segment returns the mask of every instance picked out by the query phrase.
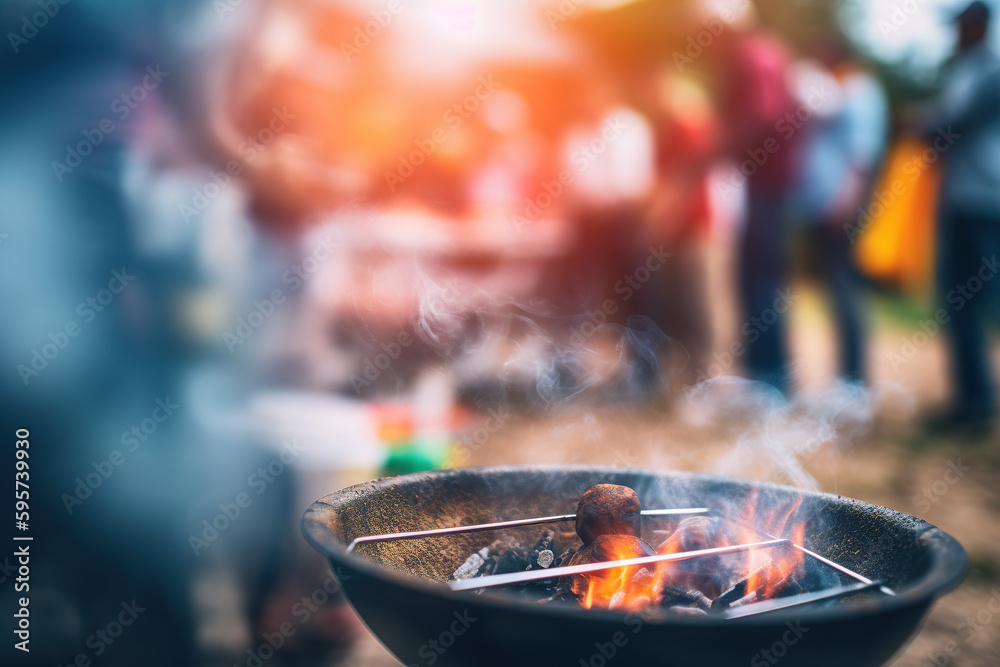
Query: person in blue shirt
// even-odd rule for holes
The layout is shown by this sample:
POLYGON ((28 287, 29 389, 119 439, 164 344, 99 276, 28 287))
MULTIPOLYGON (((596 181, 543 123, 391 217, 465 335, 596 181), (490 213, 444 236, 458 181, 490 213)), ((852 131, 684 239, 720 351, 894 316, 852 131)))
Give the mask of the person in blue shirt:
POLYGON ((887 144, 888 103, 881 85, 852 55, 848 45, 841 37, 826 41, 818 50, 816 62, 800 65, 801 88, 819 87, 829 91, 828 99, 815 107, 803 140, 798 186, 795 191, 795 208, 805 225, 805 233, 814 271, 831 300, 839 339, 840 374, 850 381, 863 381, 865 374, 865 307, 862 281, 852 262, 852 238, 845 232, 868 197, 887 144))
POLYGON ((954 19, 958 33, 957 52, 951 64, 943 87, 925 123, 925 134, 940 154, 942 177, 938 214, 937 280, 940 297, 949 316, 946 323, 953 383, 953 403, 929 424, 936 429, 970 428, 981 431, 992 427, 997 413, 996 389, 991 369, 986 319, 996 294, 997 252, 997 234, 1000 229, 1000 58, 987 42, 991 17, 989 6, 976 0, 954 19))

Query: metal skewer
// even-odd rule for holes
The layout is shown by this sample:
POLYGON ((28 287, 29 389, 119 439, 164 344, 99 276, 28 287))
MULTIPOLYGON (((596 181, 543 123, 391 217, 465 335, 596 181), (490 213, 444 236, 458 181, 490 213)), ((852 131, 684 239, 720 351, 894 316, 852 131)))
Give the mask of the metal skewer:
MULTIPOLYGON (((576 514, 564 514, 544 517, 540 517, 465 526, 458 526, 360 537, 353 540, 346 548, 346 552, 351 553, 359 544, 405 539, 413 539, 463 533, 478 532, 523 526, 572 521, 576 519, 576 514)), ((645 510, 641 511, 641 516, 663 516, 704 514, 710 512, 710 508, 686 508, 684 509, 661 509, 645 510)))
POLYGON ((725 612, 725 618, 730 619, 742 618, 826 600, 839 598, 866 591, 884 588, 879 580, 868 583, 859 583, 812 593, 808 593, 756 602, 732 609, 725 612))
POLYGON ((706 556, 769 548, 792 544, 788 539, 775 539, 769 541, 651 556, 579 565, 510 573, 465 579, 449 582, 451 589, 455 591, 472 590, 503 585, 575 575, 621 567, 636 566, 665 562, 680 561, 706 556))
MULTIPOLYGON (((794 548, 805 554, 842 573, 864 584, 870 586, 876 583, 872 580, 837 563, 824 557, 819 554, 793 542, 794 548)), ((716 512, 712 512, 724 519, 733 521, 753 530, 760 535, 772 539, 778 539, 776 536, 761 530, 741 520, 731 518, 716 512)), ((896 595, 892 589, 879 582, 878 588, 882 593, 892 596, 896 595)))
MULTIPOLYGON (((895 592, 880 581, 874 581, 788 539, 780 538, 738 519, 727 516, 709 508, 657 509, 640 511, 642 516, 681 516, 711 513, 749 528, 768 540, 759 542, 645 557, 486 576, 449 582, 449 587, 454 591, 473 590, 588 573, 616 568, 686 560, 707 556, 770 548, 787 545, 854 579, 860 583, 827 590, 756 602, 725 612, 725 619, 736 619, 840 597, 871 590, 878 590, 887 595, 894 596, 895 592)), ((359 537, 353 540, 346 549, 349 554, 360 544, 407 539, 414 539, 562 522, 576 520, 575 513, 462 526, 457 526, 359 537)))

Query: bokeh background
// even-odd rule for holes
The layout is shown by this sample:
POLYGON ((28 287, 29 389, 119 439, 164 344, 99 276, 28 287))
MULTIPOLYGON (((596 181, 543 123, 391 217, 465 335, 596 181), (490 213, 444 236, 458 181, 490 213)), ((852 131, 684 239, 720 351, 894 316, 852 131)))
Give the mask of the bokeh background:
MULTIPOLYGON (((588 463, 717 472, 836 492, 920 516, 960 538, 973 562, 965 584, 939 603, 896 665, 996 665, 1000 659, 1000 536, 1000 440, 996 431, 995 232, 1000 224, 1000 160, 997 2, 957 17, 969 3, 943 0, 504 0, 9 0, 0 5, 0 345, 5 479, 14 479, 14 430, 31 431, 32 652, 15 652, 5 631, 3 664, 212 665, 394 665, 341 599, 324 563, 303 542, 297 526, 305 506, 330 491, 378 476, 447 467, 509 463, 588 463), (284 622, 296 630, 263 661, 259 650, 284 622), (135 617, 119 636, 104 635, 124 607, 135 617)), ((0 553, 0 600, 5 611, 16 605, 11 550, 0 553)))

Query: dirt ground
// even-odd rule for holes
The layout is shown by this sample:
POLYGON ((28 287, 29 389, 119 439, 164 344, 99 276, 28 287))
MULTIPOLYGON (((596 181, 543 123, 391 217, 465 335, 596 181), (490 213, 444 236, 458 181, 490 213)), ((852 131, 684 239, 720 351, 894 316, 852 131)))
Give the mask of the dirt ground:
MULTIPOLYGON (((878 398, 875 419, 867 433, 840 445, 806 453, 801 460, 820 488, 919 516, 955 536, 967 549, 972 565, 964 584, 934 606, 922 630, 896 659, 897 667, 943 666, 990 667, 1000 664, 1000 622, 987 605, 1000 603, 1000 436, 994 434, 977 438, 929 436, 917 426, 921 418, 947 398, 945 350, 940 335, 906 348, 913 340, 913 323, 881 317, 870 349, 871 387, 878 398)), ((639 408, 618 406, 531 417, 514 417, 470 455, 468 465, 493 465, 505 463, 587 463, 617 466, 640 466, 704 472, 730 472, 723 463, 731 462, 738 429, 714 438, 693 434, 673 410, 657 406, 639 408)), ((793 346, 796 358, 804 361, 801 380, 806 385, 833 375, 832 339, 818 303, 804 305, 795 324, 793 346)), ((372 637, 364 635, 339 665, 386 667, 398 664, 372 637)), ((774 480, 775 470, 765 463, 747 465, 741 455, 738 476, 774 480)))

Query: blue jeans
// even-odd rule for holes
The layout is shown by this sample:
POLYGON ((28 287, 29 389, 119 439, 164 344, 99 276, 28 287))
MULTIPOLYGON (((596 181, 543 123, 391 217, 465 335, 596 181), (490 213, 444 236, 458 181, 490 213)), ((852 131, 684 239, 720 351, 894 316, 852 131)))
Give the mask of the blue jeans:
POLYGON ((948 337, 954 396, 957 408, 974 412, 993 414, 996 410, 996 391, 992 376, 989 350, 988 317, 994 306, 1000 277, 994 274, 990 262, 997 251, 997 236, 1000 229, 1000 216, 954 213, 941 216, 938 249, 938 281, 939 295, 951 318, 945 327, 948 337))
POLYGON ((747 349, 745 356, 747 371, 751 379, 769 383, 787 394, 789 387, 787 340, 787 315, 774 307, 780 291, 789 288, 789 263, 786 207, 787 193, 776 188, 756 186, 752 178, 749 183, 747 217, 737 250, 739 284, 738 289, 742 318, 740 336, 747 349))

